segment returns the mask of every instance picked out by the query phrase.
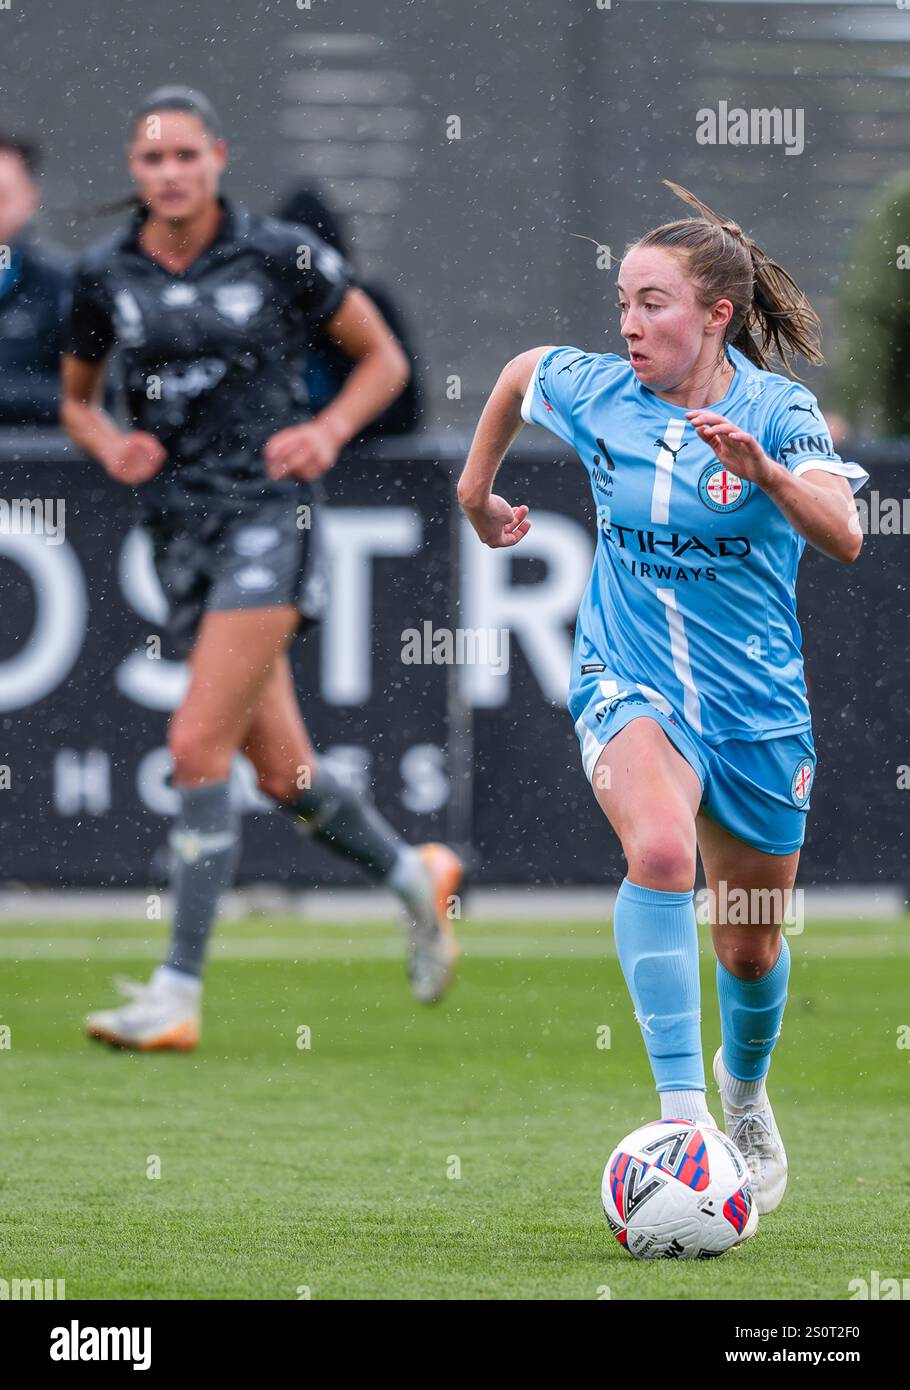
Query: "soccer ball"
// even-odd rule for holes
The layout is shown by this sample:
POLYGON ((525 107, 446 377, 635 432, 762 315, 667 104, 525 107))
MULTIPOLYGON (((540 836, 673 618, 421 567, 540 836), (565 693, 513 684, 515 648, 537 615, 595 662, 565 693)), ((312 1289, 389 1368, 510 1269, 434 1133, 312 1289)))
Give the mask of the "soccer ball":
POLYGON ((715 1128, 686 1121, 660 1120, 646 1124, 627 1136, 611 1154, 603 1174, 601 1195, 607 1222, 620 1244, 637 1259, 692 1259, 717 1257, 739 1240, 754 1207, 750 1178, 743 1156, 729 1138, 715 1128))

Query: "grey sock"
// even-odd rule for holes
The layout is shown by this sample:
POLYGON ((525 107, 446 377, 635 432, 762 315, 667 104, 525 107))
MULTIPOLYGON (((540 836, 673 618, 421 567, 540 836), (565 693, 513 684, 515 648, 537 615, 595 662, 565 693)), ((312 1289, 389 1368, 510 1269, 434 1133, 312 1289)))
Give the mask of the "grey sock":
POLYGON ((240 848, 240 821, 230 804, 229 783, 223 782, 181 790, 181 811, 169 838, 171 853, 171 880, 174 897, 174 917, 171 942, 166 963, 171 968, 197 977, 201 975, 207 943, 218 908, 220 897, 232 881, 240 848))
POLYGON ((387 879, 406 843, 379 812, 368 797, 349 788, 326 766, 317 763, 311 788, 303 791, 294 803, 278 803, 281 809, 293 817, 300 828, 340 855, 358 864, 371 878, 381 881, 387 879))

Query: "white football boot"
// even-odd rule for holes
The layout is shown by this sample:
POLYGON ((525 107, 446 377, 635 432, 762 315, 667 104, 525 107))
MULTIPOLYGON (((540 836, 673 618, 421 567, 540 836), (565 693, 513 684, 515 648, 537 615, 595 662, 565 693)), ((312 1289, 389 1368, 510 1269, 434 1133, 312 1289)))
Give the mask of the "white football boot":
POLYGON ((86 1018, 85 1027, 89 1036, 115 1046, 143 1051, 166 1050, 190 1051, 198 1044, 201 1031, 201 986, 199 982, 163 966, 157 968, 147 985, 119 978, 114 982, 129 1002, 116 1008, 92 1013, 86 1018))
POLYGON ((762 1214, 770 1213, 781 1203, 787 1184, 788 1163, 781 1137, 767 1095, 763 1106, 740 1106, 733 1103, 724 1093, 719 1076, 723 1049, 718 1049, 714 1059, 713 1070, 715 1079, 720 1089, 727 1135, 736 1145, 745 1159, 751 1175, 755 1210, 762 1214))
POLYGON ((451 899, 458 889, 464 874, 464 864, 451 849, 439 843, 427 843, 417 849, 433 883, 435 927, 429 934, 418 922, 412 922, 409 934, 409 971, 412 993, 419 1002, 429 1004, 440 1002, 454 982, 456 964, 461 952, 454 935, 453 922, 449 912, 451 899))

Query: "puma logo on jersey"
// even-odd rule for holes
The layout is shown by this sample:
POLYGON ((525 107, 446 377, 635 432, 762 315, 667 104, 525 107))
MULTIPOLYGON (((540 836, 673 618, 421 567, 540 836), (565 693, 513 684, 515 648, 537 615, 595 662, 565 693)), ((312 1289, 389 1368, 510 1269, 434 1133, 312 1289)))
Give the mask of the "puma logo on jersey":
POLYGON ((662 438, 658 438, 653 442, 660 446, 672 455, 674 466, 679 452, 684 448, 688 446, 689 441, 683 442, 675 449, 671 446, 662 438))
POLYGON ((566 371, 570 371, 577 362, 584 360, 584 354, 572 359, 569 363, 565 364, 557 373, 557 375, 566 371))
POLYGON ((813 404, 804 405, 798 403, 794 403, 787 408, 788 412, 803 411, 809 413, 817 418, 819 418, 813 404))

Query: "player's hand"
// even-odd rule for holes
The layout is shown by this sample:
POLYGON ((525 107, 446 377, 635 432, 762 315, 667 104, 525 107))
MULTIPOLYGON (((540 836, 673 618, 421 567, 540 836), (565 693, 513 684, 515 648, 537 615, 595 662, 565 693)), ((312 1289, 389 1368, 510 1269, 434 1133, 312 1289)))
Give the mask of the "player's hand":
POLYGON ((336 462, 340 449, 337 437, 325 426, 314 420, 303 424, 286 428, 276 433, 267 441, 263 454, 266 470, 269 477, 275 480, 290 476, 307 481, 312 481, 324 475, 336 462))
POLYGON ((166 450, 153 435, 140 431, 133 431, 124 435, 116 452, 102 461, 105 470, 112 479, 126 485, 137 486, 149 480, 161 469, 167 458, 166 450))
POLYGON ((528 517, 529 509, 526 504, 514 508, 502 497, 491 494, 483 507, 462 507, 475 531, 484 544, 492 548, 510 547, 516 544, 530 531, 531 523, 528 517))
POLYGON ((765 452, 760 443, 752 436, 718 413, 707 410, 692 410, 684 413, 700 438, 712 448, 721 464, 736 476, 761 486, 774 478, 779 467, 765 452))

